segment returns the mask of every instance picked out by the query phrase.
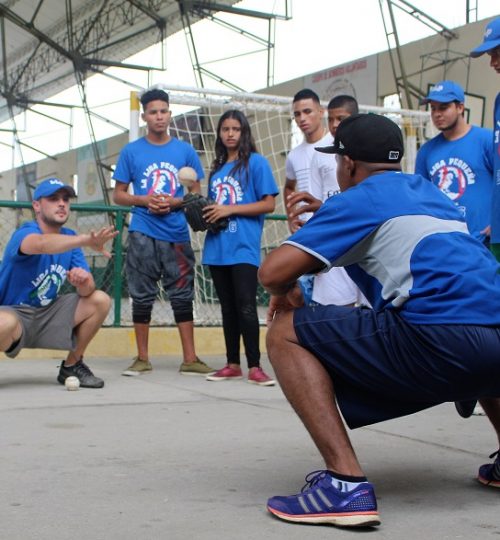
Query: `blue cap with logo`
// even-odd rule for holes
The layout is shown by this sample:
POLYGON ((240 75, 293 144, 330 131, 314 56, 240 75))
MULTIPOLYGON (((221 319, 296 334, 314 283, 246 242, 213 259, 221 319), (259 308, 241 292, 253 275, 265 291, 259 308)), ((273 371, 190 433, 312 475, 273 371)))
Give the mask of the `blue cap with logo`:
POLYGON ((500 16, 492 21, 486 26, 484 34, 484 38, 483 43, 471 51, 470 56, 473 57, 478 57, 487 52, 500 46, 500 16))
POLYGON ((37 186, 33 195, 33 200, 37 201, 38 200, 43 197, 49 197, 55 193, 60 190, 65 190, 72 199, 77 196, 72 186, 64 184, 62 181, 56 178, 50 178, 43 181, 37 186))
POLYGON ((457 101, 463 103, 465 99, 464 91, 458 83, 450 80, 445 80, 437 83, 431 87, 427 96, 421 100, 420 104, 427 104, 432 101, 444 103, 448 103, 453 101, 457 101))

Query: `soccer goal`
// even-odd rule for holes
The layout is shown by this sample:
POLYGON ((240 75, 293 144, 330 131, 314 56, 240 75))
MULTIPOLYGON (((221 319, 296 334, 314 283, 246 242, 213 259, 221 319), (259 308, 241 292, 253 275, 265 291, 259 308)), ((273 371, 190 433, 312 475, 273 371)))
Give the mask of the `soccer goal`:
MULTIPOLYGON (((170 105, 173 115, 170 130, 171 135, 190 143, 198 152, 207 173, 214 157, 215 132, 219 116, 228 109, 239 109, 247 116, 259 152, 268 159, 281 192, 285 181, 285 159, 288 152, 302 140, 292 117, 292 98, 271 95, 184 87, 165 86, 161 88, 169 93, 170 105)), ((402 163, 404 171, 413 172, 417 148, 429 137, 431 127, 429 113, 425 112, 359 105, 361 111, 387 115, 401 127, 405 143, 405 156, 402 163)), ((195 323, 199 325, 221 325, 220 310, 208 271, 200 263, 205 233, 192 233, 192 244, 196 254, 195 323)), ((277 197, 275 214, 266 218, 261 248, 263 256, 270 250, 279 245, 288 235, 282 194, 277 197)), ((153 323, 173 324, 173 318, 166 302, 165 309, 155 309, 156 315, 153 323)), ((259 289, 258 298, 260 320, 264 320, 267 295, 259 289)), ((207 194, 206 178, 202 183, 202 192, 207 194)))

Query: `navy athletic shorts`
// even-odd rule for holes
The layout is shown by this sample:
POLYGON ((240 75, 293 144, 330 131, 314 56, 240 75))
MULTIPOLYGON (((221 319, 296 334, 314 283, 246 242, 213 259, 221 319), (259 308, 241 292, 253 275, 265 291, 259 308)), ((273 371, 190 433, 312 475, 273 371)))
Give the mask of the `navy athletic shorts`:
POLYGON ((444 402, 487 397, 500 397, 500 328, 468 325, 415 325, 407 322, 396 312, 390 309, 379 312, 364 307, 354 308, 329 305, 298 308, 294 313, 294 326, 299 343, 318 358, 331 375, 339 408, 348 426, 354 428, 410 414, 444 402))

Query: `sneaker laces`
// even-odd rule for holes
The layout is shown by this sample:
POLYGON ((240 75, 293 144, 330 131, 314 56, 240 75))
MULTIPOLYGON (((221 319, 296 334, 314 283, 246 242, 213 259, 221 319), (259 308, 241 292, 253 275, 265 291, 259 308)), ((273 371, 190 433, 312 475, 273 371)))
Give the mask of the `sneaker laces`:
POLYGON ((207 366, 208 367, 206 363, 201 360, 200 358, 196 357, 195 363, 198 363, 204 366, 207 366))
POLYGON ((332 476, 328 470, 317 470, 313 471, 306 475, 305 480, 306 484, 302 487, 301 491, 302 493, 312 488, 323 479, 332 476))
POLYGON ((92 372, 88 366, 87 366, 82 360, 78 362, 73 366, 72 366, 75 374, 79 379, 84 378, 90 376, 94 376, 92 372))

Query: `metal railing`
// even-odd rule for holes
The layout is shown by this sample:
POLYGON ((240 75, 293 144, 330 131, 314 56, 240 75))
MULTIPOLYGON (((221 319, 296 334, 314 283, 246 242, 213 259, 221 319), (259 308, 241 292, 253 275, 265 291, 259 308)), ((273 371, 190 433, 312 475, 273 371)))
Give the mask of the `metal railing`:
MULTIPOLYGON (((65 226, 79 233, 87 233, 112 223, 119 232, 111 247, 112 258, 108 259, 102 255, 84 247, 84 252, 98 288, 108 293, 112 299, 112 308, 103 326, 118 327, 132 325, 131 310, 131 303, 129 298, 125 268, 125 261, 128 233, 127 218, 132 208, 121 206, 98 204, 75 204, 71 204, 71 214, 65 226)), ((195 306, 195 324, 208 326, 221 324, 220 308, 207 270, 200 263, 204 233, 191 233, 192 246, 196 256, 195 306)), ((0 252, 2 257, 6 246, 13 233, 22 223, 34 219, 31 202, 0 201, 0 252)), ((264 254, 280 243, 288 234, 285 215, 266 215, 264 236, 262 250, 264 254)), ((152 325, 174 325, 173 316, 164 291, 160 290, 158 299, 153 310, 152 325)), ((268 296, 260 286, 258 296, 258 306, 267 307, 268 296)), ((71 290, 71 285, 65 284, 62 293, 71 290)), ((261 312, 261 320, 265 316, 261 312)))

